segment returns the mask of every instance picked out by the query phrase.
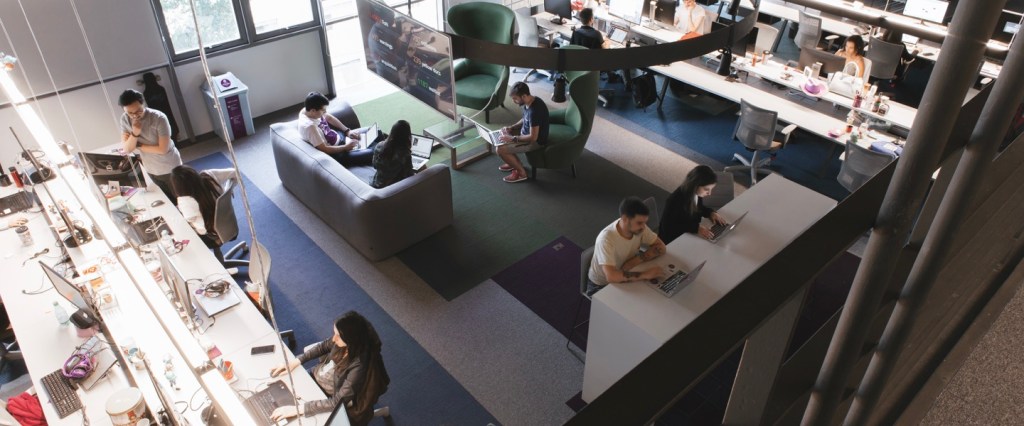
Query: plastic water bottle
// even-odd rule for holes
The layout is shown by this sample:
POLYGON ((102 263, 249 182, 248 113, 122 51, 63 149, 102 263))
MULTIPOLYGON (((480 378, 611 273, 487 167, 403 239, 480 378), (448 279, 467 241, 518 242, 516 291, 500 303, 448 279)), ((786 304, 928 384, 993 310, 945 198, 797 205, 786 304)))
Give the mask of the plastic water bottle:
POLYGON ((57 301, 53 301, 53 307, 55 316, 60 325, 66 325, 70 321, 70 317, 66 310, 57 301))

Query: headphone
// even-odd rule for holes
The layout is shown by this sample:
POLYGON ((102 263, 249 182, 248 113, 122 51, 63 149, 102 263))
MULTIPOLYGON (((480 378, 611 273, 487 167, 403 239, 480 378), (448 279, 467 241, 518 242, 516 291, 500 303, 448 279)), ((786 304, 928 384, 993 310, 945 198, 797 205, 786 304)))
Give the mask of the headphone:
POLYGON ((225 280, 218 280, 206 284, 202 289, 197 289, 196 294, 200 293, 209 298, 217 298, 227 293, 230 289, 230 283, 225 280))
POLYGON ((69 379, 82 379, 89 376, 92 372, 94 368, 92 352, 90 351, 75 350, 77 351, 67 359, 61 369, 62 374, 69 379))

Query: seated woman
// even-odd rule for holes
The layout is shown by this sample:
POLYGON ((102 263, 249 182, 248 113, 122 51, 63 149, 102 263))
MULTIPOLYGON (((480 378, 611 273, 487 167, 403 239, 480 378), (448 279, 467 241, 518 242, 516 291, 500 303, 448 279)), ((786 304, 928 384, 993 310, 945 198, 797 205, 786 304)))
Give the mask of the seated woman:
POLYGON ((330 102, 327 97, 317 92, 310 92, 304 102, 304 107, 298 115, 298 129, 302 139, 320 151, 329 155, 345 167, 368 166, 372 163, 373 149, 373 143, 367 149, 356 149, 361 134, 350 130, 335 117, 327 112, 327 107, 330 102), (340 134, 334 130, 339 128, 340 134), (350 140, 346 143, 346 138, 350 140))
POLYGON ((332 411, 339 404, 345 405, 351 425, 366 425, 374 415, 373 405, 386 390, 390 380, 384 368, 381 352, 381 342, 372 325, 361 315, 353 311, 349 311, 335 321, 333 337, 317 344, 285 365, 275 366, 270 373, 273 378, 297 367, 307 361, 319 357, 319 363, 309 371, 311 375, 329 398, 321 400, 305 402, 302 406, 282 406, 274 410, 270 418, 275 421, 301 415, 309 416, 332 411))
MULTIPOLYGON (((182 215, 193 228, 207 247, 214 249, 218 247, 216 234, 213 228, 216 205, 216 201, 223 191, 223 184, 235 176, 235 169, 212 169, 199 171, 185 164, 174 168, 171 173, 171 188, 174 195, 177 199, 177 206, 182 215)), ((218 260, 223 263, 222 255, 219 250, 213 250, 218 260)))
POLYGON ((387 139, 376 145, 373 151, 372 164, 376 171, 370 185, 377 188, 384 188, 414 174, 412 167, 411 147, 412 143, 411 129, 409 123, 404 120, 398 120, 393 126, 387 139))
POLYGON ((711 168, 705 165, 699 165, 690 171, 686 176, 682 184, 668 197, 659 228, 659 237, 666 245, 686 232, 695 233, 706 239, 713 238, 712 230, 700 224, 703 216, 709 218, 715 223, 725 223, 724 219, 715 211, 703 205, 702 198, 710 195, 717 182, 717 176, 711 168))
POLYGON ((836 55, 844 57, 846 62, 843 72, 856 77, 864 78, 865 64, 864 59, 865 47, 865 43, 862 37, 858 35, 850 35, 846 40, 843 47, 836 52, 836 55))
POLYGON ((704 8, 697 5, 695 0, 684 0, 682 7, 677 7, 674 19, 674 26, 684 33, 684 38, 688 38, 697 35, 701 35, 705 34, 705 26, 706 14, 704 8))

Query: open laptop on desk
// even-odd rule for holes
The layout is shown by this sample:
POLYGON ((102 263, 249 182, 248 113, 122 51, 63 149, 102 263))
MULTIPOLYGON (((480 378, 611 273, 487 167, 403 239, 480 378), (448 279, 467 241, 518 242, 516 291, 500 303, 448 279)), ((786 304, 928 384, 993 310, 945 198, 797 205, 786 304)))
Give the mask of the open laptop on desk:
MULTIPOLYGON (((648 285, 657 290, 664 296, 670 298, 676 294, 695 280, 706 263, 705 260, 691 271, 687 273, 681 269, 676 270, 659 282, 655 280, 648 285)), ((674 267, 670 264, 669 266, 670 270, 674 267)))
POLYGON ((734 229, 737 227, 740 222, 744 219, 748 212, 745 212, 734 221, 732 223, 716 224, 711 227, 711 231, 714 236, 709 240, 713 243, 717 243, 734 229))
MULTIPOLYGON (((296 401, 291 392, 281 379, 268 384, 268 386, 262 390, 245 399, 245 404, 259 426, 270 426, 276 424, 270 417, 276 408, 283 406, 296 405, 296 401)), ((284 420, 280 423, 286 423, 290 420, 284 420)), ((340 407, 345 404, 339 404, 340 407)))
POLYGON ((433 139, 428 137, 414 134, 412 138, 411 155, 412 153, 412 167, 414 171, 422 168, 429 160, 431 155, 433 144, 433 139))

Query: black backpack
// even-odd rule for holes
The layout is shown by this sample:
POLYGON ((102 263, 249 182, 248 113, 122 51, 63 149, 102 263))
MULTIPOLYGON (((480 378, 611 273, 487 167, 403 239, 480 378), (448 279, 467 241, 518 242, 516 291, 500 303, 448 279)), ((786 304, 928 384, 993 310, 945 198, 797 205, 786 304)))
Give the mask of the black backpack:
POLYGON ((632 87, 633 99, 637 108, 643 108, 646 112, 646 107, 654 103, 658 100, 655 76, 652 72, 647 72, 642 75, 632 79, 632 87))

